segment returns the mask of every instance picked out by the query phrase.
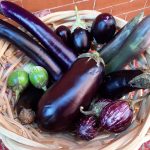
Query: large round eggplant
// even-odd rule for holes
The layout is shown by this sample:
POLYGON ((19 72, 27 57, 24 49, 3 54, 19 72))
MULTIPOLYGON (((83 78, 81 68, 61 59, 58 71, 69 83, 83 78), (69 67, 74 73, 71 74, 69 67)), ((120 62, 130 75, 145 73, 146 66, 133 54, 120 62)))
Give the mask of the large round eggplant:
POLYGON ((80 115, 80 106, 87 108, 90 104, 93 98, 96 94, 101 83, 104 75, 104 66, 103 62, 96 51, 95 53, 88 53, 81 55, 80 56, 75 62, 70 69, 55 85, 48 89, 41 99, 38 106, 38 122, 41 129, 44 129, 50 131, 60 131, 68 129, 73 123, 73 122, 77 120, 79 115, 80 115), (99 57, 94 57, 97 56, 99 57))
POLYGON ((116 22, 114 17, 110 14, 106 13, 101 13, 103 14, 98 15, 94 21, 93 22, 91 29, 91 33, 93 36, 97 43, 102 44, 103 44, 111 40, 113 37, 115 33, 116 29, 116 22))

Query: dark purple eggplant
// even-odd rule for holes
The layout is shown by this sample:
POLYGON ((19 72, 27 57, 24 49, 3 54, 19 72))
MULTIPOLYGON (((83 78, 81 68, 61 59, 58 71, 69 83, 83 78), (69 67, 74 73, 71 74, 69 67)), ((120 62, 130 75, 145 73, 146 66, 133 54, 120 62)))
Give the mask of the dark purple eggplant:
POLYGON ((139 89, 140 88, 133 87, 129 82, 135 77, 143 73, 141 70, 121 70, 119 71, 113 72, 107 75, 105 75, 103 82, 100 87, 99 93, 100 97, 105 98, 113 99, 113 100, 121 98, 122 96, 132 91, 139 89))
POLYGON ((77 136, 84 140, 90 140, 94 138, 95 138, 98 133, 98 125, 97 121, 98 122, 96 117, 92 116, 83 116, 85 117, 81 118, 79 124, 77 126, 76 132, 77 136))
POLYGON ((22 51, 36 63, 40 66, 44 67, 49 73, 54 80, 59 80, 62 75, 62 71, 61 69, 55 61, 55 60, 50 57, 46 52, 46 50, 35 41, 29 36, 17 28, 10 24, 2 20, 0 20, 0 37, 4 38, 11 42, 16 46, 22 51))
POLYGON ((94 38, 95 39, 97 43, 102 44, 103 44, 111 40, 113 37, 115 33, 116 29, 116 23, 115 18, 111 15, 107 13, 103 13, 99 15, 98 15, 94 21, 91 28, 91 33, 94 38))
POLYGON ((19 118, 22 123, 27 124, 32 123, 33 120, 34 122, 35 116, 34 114, 37 112, 38 104, 38 103, 40 99, 44 93, 44 91, 40 89, 35 88, 35 87, 30 84, 25 90, 21 92, 20 96, 15 106, 15 108, 17 112, 19 118), (31 114, 30 116, 27 114, 31 114))
POLYGON ((69 28, 65 26, 62 25, 58 27, 55 32, 56 32, 56 33, 63 41, 68 47, 71 47, 71 32, 69 28))
POLYGON ((89 30, 88 32, 88 28, 87 26, 85 21, 84 23, 84 21, 80 19, 80 15, 79 15, 77 6, 75 6, 76 20, 71 29, 72 34, 71 36, 73 49, 74 48, 78 54, 80 54, 88 52, 91 46, 92 37, 91 36, 89 30))
POLYGON ((46 49, 45 49, 50 55, 54 57, 57 61, 63 68, 65 70, 69 69, 72 64, 76 59, 77 58, 75 52, 74 54, 73 50, 67 47, 66 46, 60 38, 47 26, 39 19, 31 13, 23 8, 22 8, 14 3, 7 1, 1 1, 0 4, 0 10, 1 14, 5 15, 5 16, 10 18, 20 24, 32 34, 41 42, 46 49))
POLYGON ((71 39, 72 37, 72 43, 73 47, 76 51, 78 54, 84 53, 88 52, 91 46, 91 37, 89 31, 85 29, 79 27, 77 28, 73 31, 72 35, 71 39))
POLYGON ((119 100, 117 101, 116 101, 105 106, 102 111, 100 115, 99 122, 101 127, 106 130, 112 132, 117 133, 121 132, 125 130, 130 126, 133 119, 133 109, 132 109, 127 101, 119 100))
POLYGON ((97 92, 99 87, 102 82, 104 74, 104 65, 101 60, 101 58, 97 56, 97 52, 93 53, 88 53, 84 54, 77 59, 70 69, 55 85, 48 89, 41 99, 38 106, 38 119, 40 128, 43 129, 51 131, 59 131, 68 129, 76 119, 77 121, 80 114, 80 106, 82 106, 86 109, 90 104, 90 103, 97 92))

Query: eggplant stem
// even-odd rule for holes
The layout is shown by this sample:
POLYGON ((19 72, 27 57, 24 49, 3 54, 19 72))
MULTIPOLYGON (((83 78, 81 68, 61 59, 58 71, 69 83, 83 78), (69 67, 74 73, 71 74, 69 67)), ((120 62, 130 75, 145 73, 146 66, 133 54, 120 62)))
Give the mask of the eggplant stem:
POLYGON ((98 67, 100 64, 100 63, 104 63, 103 64, 105 67, 105 63, 104 60, 100 57, 99 53, 95 51, 96 52, 88 53, 84 53, 78 56, 78 59, 81 58, 89 57, 88 62, 90 59, 94 59, 96 62, 98 67))
POLYGON ((20 91, 21 90, 16 90, 15 92, 16 100, 18 100, 19 99, 20 91))
POLYGON ((95 114, 92 110, 90 111, 86 111, 82 110, 85 108, 82 106, 80 106, 80 112, 85 115, 95 115, 95 114))
POLYGON ((45 86, 41 88, 43 89, 41 90, 44 90, 45 93, 47 89, 47 87, 45 86))
POLYGON ((78 12, 78 8, 76 4, 75 7, 76 19, 77 22, 80 22, 80 17, 78 12))
POLYGON ((95 99, 97 98, 93 99, 91 103, 89 108, 93 107, 93 106, 95 103, 97 99, 95 99))
POLYGON ((75 4, 75 8, 76 20, 74 24, 71 29, 71 32, 73 32, 76 28, 81 27, 83 29, 87 29, 87 26, 85 22, 81 20, 79 15, 77 6, 75 4))

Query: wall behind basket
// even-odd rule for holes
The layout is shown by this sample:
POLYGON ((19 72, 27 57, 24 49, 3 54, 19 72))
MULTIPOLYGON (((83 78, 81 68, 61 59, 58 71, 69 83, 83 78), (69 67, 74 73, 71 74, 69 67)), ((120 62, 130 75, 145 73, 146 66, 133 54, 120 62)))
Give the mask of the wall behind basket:
MULTIPOLYGON (((139 12, 143 10, 144 10, 145 14, 146 15, 150 15, 150 0, 9 0, 20 5, 21 6, 34 13, 36 12, 36 14, 42 10, 44 10, 43 14, 44 13, 54 12, 58 11, 67 10, 72 10, 74 9, 74 5, 76 2, 76 4, 80 10, 83 9, 94 9, 103 12, 107 12, 122 18, 126 20, 129 20, 139 12)), ((6 18, 0 15, 0 19, 3 19, 16 25, 18 25, 16 23, 11 21, 10 19, 6 19, 6 18)))

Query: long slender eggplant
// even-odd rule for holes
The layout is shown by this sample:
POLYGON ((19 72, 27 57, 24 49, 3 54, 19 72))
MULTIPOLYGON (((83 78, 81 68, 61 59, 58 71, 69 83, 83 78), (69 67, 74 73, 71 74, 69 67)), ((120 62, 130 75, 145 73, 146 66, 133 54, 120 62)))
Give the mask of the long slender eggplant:
POLYGON ((4 38, 11 42, 27 55, 29 57, 39 65, 43 67, 47 70, 54 80, 59 80, 62 75, 62 71, 61 69, 52 57, 47 54, 45 49, 41 46, 29 36, 17 28, 10 24, 2 20, 0 20, 0 37, 4 38))
POLYGON ((117 99, 118 99, 122 97, 124 95, 130 92, 136 90, 141 88, 139 88, 133 87, 129 82, 134 78, 139 75, 143 73, 141 70, 123 70, 119 71, 113 72, 105 76, 103 82, 100 87, 99 93, 100 97, 105 98, 114 99, 112 100, 117 99))
POLYGON ((1 1, 0 4, 0 11, 3 15, 12 19, 23 26, 26 29, 40 41, 49 53, 52 56, 56 59, 63 68, 65 70, 67 70, 72 64, 76 59, 77 57, 73 50, 67 47, 66 46, 60 38, 47 26, 39 19, 31 13, 23 8, 19 6, 14 3, 7 1, 1 1))
POLYGON ((99 56, 95 57, 97 53, 86 53, 80 56, 75 62, 70 69, 53 87, 48 89, 39 102, 38 109, 38 117, 39 125, 41 129, 45 129, 49 131, 59 131, 68 129, 69 126, 76 120, 77 120, 80 114, 80 106, 87 108, 98 90, 99 87, 102 82, 102 81, 104 74, 104 65, 101 60, 99 56), (80 57, 84 55, 84 57, 80 57))
POLYGON ((141 21, 144 15, 144 13, 142 12, 140 13, 136 16, 123 27, 119 33, 117 33, 115 37, 103 47, 99 50, 97 51, 99 51, 101 56, 104 60, 106 64, 110 61, 110 59, 114 57, 120 50, 120 48, 125 41, 129 35, 133 30, 136 25, 141 21))
POLYGON ((144 51, 148 49, 150 45, 150 15, 148 16, 147 16, 137 25, 121 47, 120 50, 120 52, 116 55, 107 63, 106 68, 106 73, 108 73, 122 69, 125 65, 127 65, 130 61, 134 59, 144 51))

